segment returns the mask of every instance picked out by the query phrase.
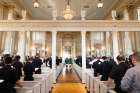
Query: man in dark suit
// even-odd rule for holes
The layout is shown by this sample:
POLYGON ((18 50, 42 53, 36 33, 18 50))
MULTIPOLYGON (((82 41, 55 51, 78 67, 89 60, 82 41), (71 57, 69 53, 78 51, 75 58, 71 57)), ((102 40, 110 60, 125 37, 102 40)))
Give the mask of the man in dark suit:
POLYGON ((104 56, 102 57, 103 61, 101 64, 101 74, 100 72, 101 76, 102 74, 101 81, 107 81, 112 68, 112 66, 110 62, 108 60, 106 56, 104 56))
POLYGON ((27 81, 33 81, 34 80, 33 75, 33 74, 35 71, 35 69, 32 63, 32 59, 29 58, 27 62, 26 63, 23 68, 24 74, 24 80, 27 81))
POLYGON ((15 68, 17 72, 19 77, 23 76, 22 75, 22 71, 23 65, 20 61, 20 56, 18 54, 15 58, 15 60, 13 64, 13 65, 15 68))
POLYGON ((112 69, 111 73, 109 77, 110 77, 108 81, 110 82, 112 80, 116 81, 115 82, 115 89, 114 90, 118 93, 127 93, 123 91, 122 90, 120 87, 121 81, 126 72, 129 67, 129 65, 125 63, 125 59, 124 56, 120 55, 118 57, 117 55, 117 60, 119 64, 112 68, 112 69))
POLYGON ((97 61, 93 63, 92 67, 94 70, 94 76, 98 76, 101 72, 101 62, 99 58, 97 58, 97 61))
POLYGON ((32 64, 33 64, 35 68, 37 68, 39 69, 35 71, 35 74, 41 74, 41 65, 43 64, 41 58, 40 60, 39 55, 36 55, 34 59, 33 60, 32 64))
POLYGON ((16 93, 16 91, 14 87, 16 86, 14 85, 19 85, 17 86, 22 87, 21 83, 20 82, 19 78, 15 69, 11 64, 12 62, 12 58, 10 57, 6 57, 5 60, 5 65, 1 68, 0 69, 0 81, 1 79, 0 86, 0 92, 3 93, 16 93))

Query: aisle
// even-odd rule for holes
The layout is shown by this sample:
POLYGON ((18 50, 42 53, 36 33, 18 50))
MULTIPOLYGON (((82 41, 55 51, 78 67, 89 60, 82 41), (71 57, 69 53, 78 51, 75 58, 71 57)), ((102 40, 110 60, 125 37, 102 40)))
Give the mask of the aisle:
POLYGON ((80 83, 59 83, 55 84, 53 89, 52 92, 53 93, 87 93, 84 85, 80 83))
POLYGON ((80 78, 79 78, 74 70, 75 69, 69 69, 65 67, 64 67, 58 79, 57 78, 57 83, 81 83, 81 82, 80 78))
POLYGON ((64 67, 62 72, 58 79, 56 84, 54 84, 54 89, 53 87, 52 93, 87 93, 85 87, 85 85, 81 83, 81 81, 74 70, 73 69, 69 70, 71 69, 66 69, 66 67, 64 67))

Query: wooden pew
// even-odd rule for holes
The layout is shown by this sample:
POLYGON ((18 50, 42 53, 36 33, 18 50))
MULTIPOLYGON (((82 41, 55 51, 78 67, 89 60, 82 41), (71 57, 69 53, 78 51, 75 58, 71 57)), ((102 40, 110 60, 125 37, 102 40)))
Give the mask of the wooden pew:
POLYGON ((94 73, 93 69, 86 69, 85 72, 85 78, 86 76, 85 81, 86 87, 89 92, 90 90, 90 78, 93 77, 93 71, 94 73))
POLYGON ((105 81, 100 81, 100 93, 109 93, 107 92, 112 93, 117 93, 113 90, 115 86, 114 82, 111 83, 111 85, 107 86, 107 83, 109 82, 105 81))
POLYGON ((62 70, 64 65, 61 63, 58 67, 57 65, 56 72, 56 80, 58 78, 62 70))
POLYGON ((40 86, 41 84, 39 82, 35 81, 21 81, 21 83, 23 86, 23 88, 15 87, 17 91, 17 93, 21 93, 25 92, 29 93, 27 92, 35 93, 41 93, 41 89, 40 86), (29 90, 30 90, 30 91, 29 92, 29 90), (31 91, 32 91, 33 92, 31 92, 31 91))
POLYGON ((107 92, 112 93, 118 93, 114 91, 114 90, 110 90, 107 92))
POLYGON ((16 87, 16 93, 33 93, 33 89, 31 88, 22 88, 16 87))
POLYGON ((73 65, 74 69, 80 78, 81 80, 82 78, 82 68, 78 65, 75 63, 73 63, 73 65))
MULTIPOLYGON (((41 93, 45 93, 45 78, 43 77, 38 77, 34 76, 34 80, 33 83, 35 81, 40 83, 41 93)), ((21 81, 24 82, 23 76, 22 78, 21 76, 21 81)), ((31 80, 30 82, 32 82, 31 80)))
POLYGON ((44 78, 43 84, 44 82, 45 84, 45 86, 41 88, 44 90, 45 87, 45 93, 49 93, 51 91, 53 84, 53 73, 51 72, 47 74, 35 74, 34 77, 39 78, 44 78))
POLYGON ((93 81, 94 85, 94 93, 100 93, 100 78, 98 77, 94 77, 94 83, 93 81))
POLYGON ((94 75, 90 74, 90 87, 89 92, 92 93, 94 92, 94 75))
POLYGON ((100 93, 107 93, 108 92, 108 88, 106 84, 105 86, 105 83, 102 81, 100 81, 100 93))

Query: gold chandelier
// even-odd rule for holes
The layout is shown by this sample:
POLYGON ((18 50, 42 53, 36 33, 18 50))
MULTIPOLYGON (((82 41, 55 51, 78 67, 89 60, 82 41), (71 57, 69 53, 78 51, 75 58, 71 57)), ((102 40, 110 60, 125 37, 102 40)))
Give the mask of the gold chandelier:
POLYGON ((72 19, 74 15, 74 11, 72 10, 71 9, 70 4, 70 0, 67 0, 67 2, 65 10, 63 11, 63 15, 64 19, 68 20, 72 19))

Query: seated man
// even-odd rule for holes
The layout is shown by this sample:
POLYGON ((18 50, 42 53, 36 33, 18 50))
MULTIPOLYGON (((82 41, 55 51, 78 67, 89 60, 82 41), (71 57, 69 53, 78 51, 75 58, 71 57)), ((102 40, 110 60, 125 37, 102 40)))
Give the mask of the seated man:
POLYGON ((137 52, 133 54, 132 57, 132 62, 134 65, 135 66, 129 69, 128 70, 124 76, 121 82, 121 86, 122 90, 127 91, 129 91, 131 93, 140 93, 140 52, 137 52))
POLYGON ((33 60, 32 63, 35 68, 37 68, 39 69, 35 71, 35 74, 41 74, 41 65, 43 64, 41 59, 40 58, 38 53, 33 60))
POLYGON ((18 54, 15 58, 15 62, 14 60, 13 65, 14 66, 18 74, 19 78, 22 76, 22 71, 23 65, 21 61, 20 63, 20 56, 18 54))
POLYGON ((0 69, 0 81, 1 79, 0 86, 0 93, 16 93, 16 91, 14 87, 16 86, 14 85, 19 85, 17 86, 22 87, 22 85, 20 83, 18 75, 15 69, 11 64, 12 62, 12 58, 10 57, 6 57, 5 59, 5 63, 4 61, 5 65, 1 68, 0 69))
POLYGON ((124 56, 119 55, 118 57, 117 55, 117 60, 119 64, 112 68, 112 70, 110 74, 108 82, 109 81, 110 82, 112 80, 116 81, 115 82, 115 89, 114 90, 118 93, 127 93, 120 88, 121 81, 124 75, 129 67, 129 65, 125 63, 125 59, 124 56))
POLYGON ((27 63, 25 64, 23 68, 24 74, 24 80, 27 81, 33 81, 34 80, 33 75, 33 74, 35 71, 35 69, 32 63, 32 59, 28 59, 27 63))

